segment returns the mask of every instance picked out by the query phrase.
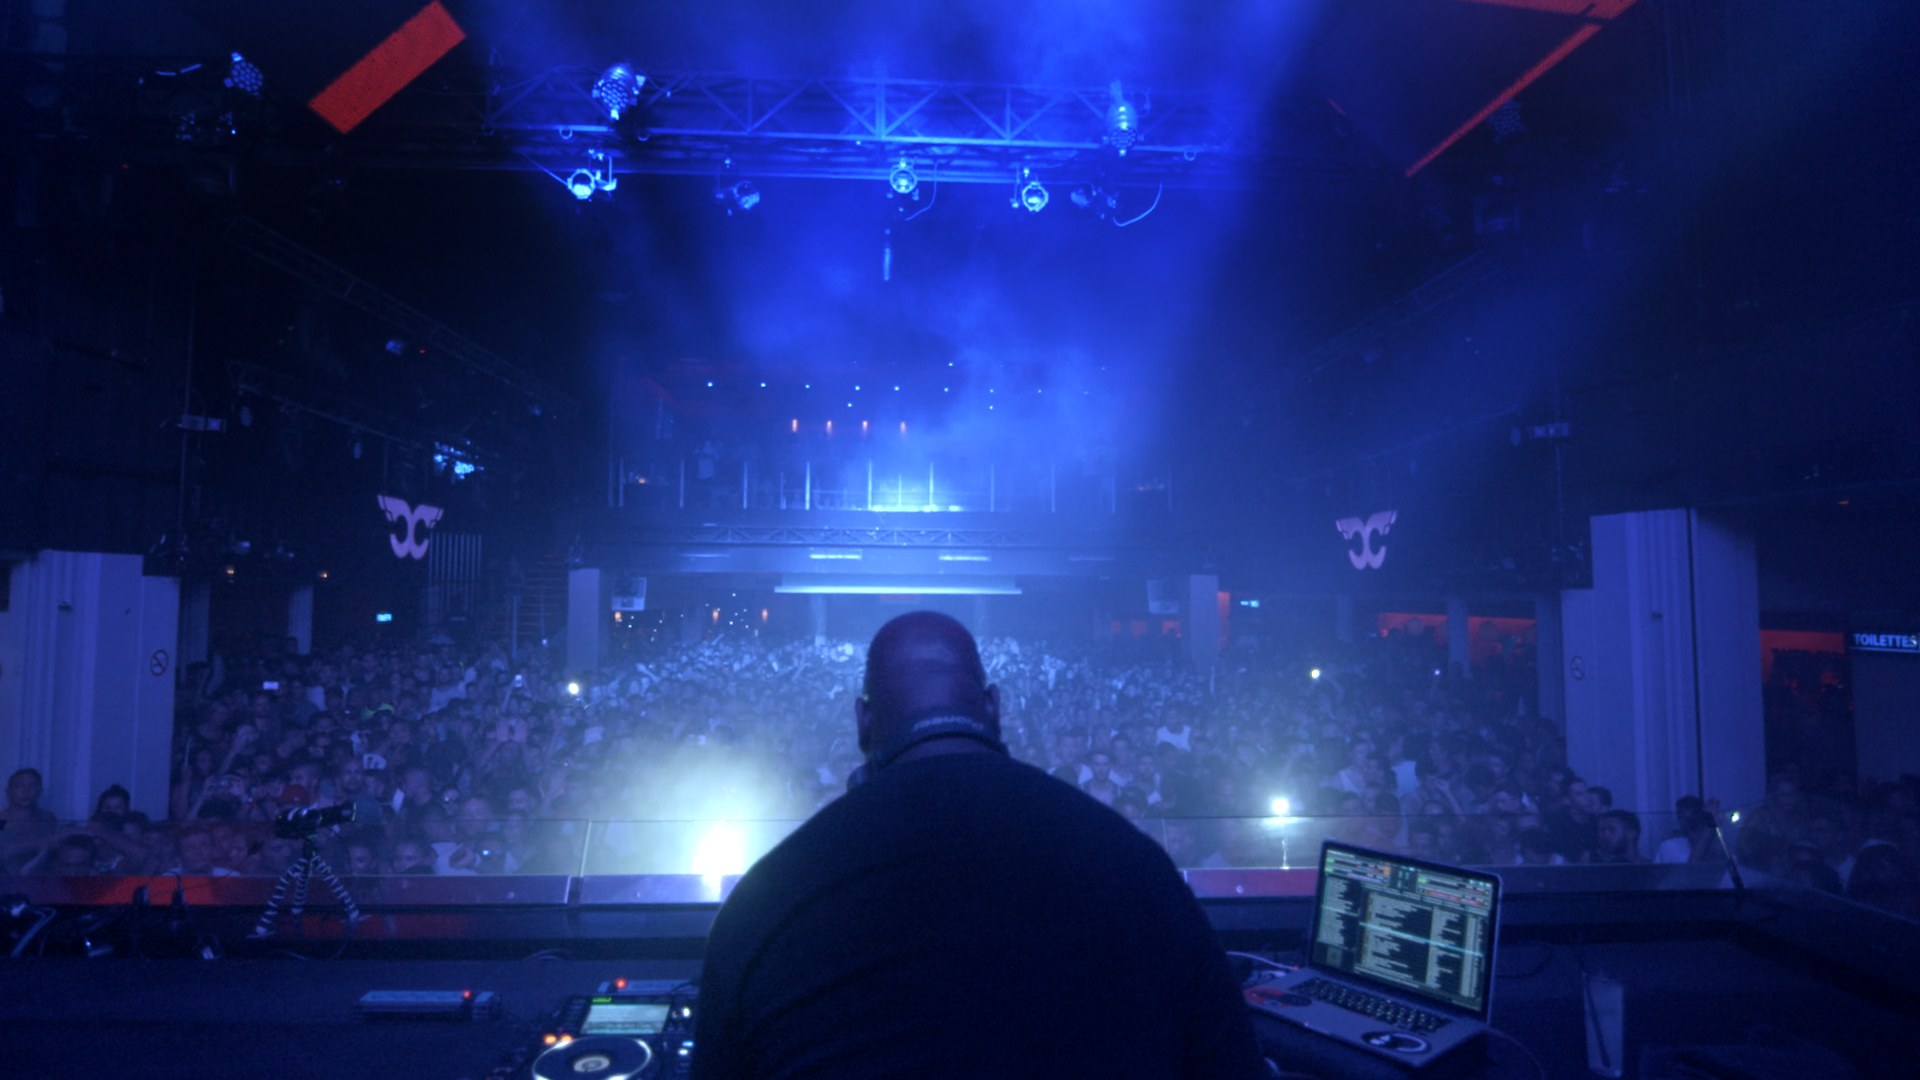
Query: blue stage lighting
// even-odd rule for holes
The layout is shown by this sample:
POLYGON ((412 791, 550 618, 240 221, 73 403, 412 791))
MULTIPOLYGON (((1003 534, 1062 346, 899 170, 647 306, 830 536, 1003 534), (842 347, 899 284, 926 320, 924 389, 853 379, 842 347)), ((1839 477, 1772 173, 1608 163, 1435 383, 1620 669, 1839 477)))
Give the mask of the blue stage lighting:
POLYGON ((732 185, 718 188, 715 193, 715 199, 730 217, 736 211, 745 212, 756 208, 762 197, 756 187, 751 181, 743 180, 732 185))
POLYGON ((1036 214, 1044 210, 1050 199, 1049 193, 1042 183, 1033 177, 1030 170, 1022 169, 1020 176, 1022 183, 1013 202, 1014 206, 1036 214))
POLYGON ((646 81, 646 75, 634 72, 629 64, 617 63, 606 70, 594 84, 591 95, 608 114, 610 120, 619 121, 623 113, 638 104, 640 92, 646 81))
POLYGON ((584 201, 591 199, 596 192, 611 192, 617 189, 618 179, 613 175, 611 160, 603 150, 591 149, 587 153, 588 163, 586 167, 574 171, 564 182, 575 198, 584 201))
POLYGON ((257 97, 261 94, 264 84, 264 78, 260 69, 237 52, 232 52, 230 58, 230 69, 223 85, 257 97))
POLYGON ((1115 80, 1110 87, 1111 102, 1106 119, 1105 142, 1124 157, 1140 137, 1138 110, 1125 98, 1120 81, 1115 80))
POLYGON ((890 189, 897 195, 915 195, 919 184, 919 178, 904 156, 890 173, 888 179, 890 189))

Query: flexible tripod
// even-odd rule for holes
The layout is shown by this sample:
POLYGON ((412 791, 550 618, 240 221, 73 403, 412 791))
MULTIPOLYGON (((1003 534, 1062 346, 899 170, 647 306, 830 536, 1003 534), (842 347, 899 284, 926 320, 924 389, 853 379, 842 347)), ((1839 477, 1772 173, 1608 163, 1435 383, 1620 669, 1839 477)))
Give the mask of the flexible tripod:
POLYGON ((305 908, 311 882, 316 875, 329 886, 345 910, 349 927, 363 918, 355 902, 345 887, 319 853, 315 835, 309 833, 303 837, 302 854, 279 878, 270 901, 251 936, 255 938, 271 937, 279 909, 291 885, 293 892, 292 905, 289 913, 297 926, 305 908))

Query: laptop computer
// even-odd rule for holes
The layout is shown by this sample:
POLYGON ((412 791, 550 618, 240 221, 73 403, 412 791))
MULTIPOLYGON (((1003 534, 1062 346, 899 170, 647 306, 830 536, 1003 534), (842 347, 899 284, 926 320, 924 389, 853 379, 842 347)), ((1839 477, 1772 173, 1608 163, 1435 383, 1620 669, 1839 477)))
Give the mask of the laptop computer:
POLYGON ((1498 876, 1326 840, 1323 845, 1307 961, 1300 969, 1245 989, 1246 1000, 1261 1012, 1411 1068, 1422 1067, 1484 1032, 1490 1011, 1500 892, 1498 876))

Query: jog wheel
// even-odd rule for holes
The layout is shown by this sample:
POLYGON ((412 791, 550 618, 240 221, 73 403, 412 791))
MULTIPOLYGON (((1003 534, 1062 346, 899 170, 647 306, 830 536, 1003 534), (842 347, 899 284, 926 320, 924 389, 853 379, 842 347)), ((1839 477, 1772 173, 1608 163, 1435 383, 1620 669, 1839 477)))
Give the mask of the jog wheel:
POLYGON ((1378 1048, 1409 1054, 1415 1054, 1427 1051, 1431 1046, 1425 1039, 1412 1034, 1396 1031, 1381 1031, 1365 1034, 1362 1039, 1369 1045, 1378 1048))
POLYGON ((645 1072, 652 1061, 652 1051, 646 1043, 622 1036, 592 1035, 567 1041, 546 1050, 534 1062, 532 1073, 534 1080, 632 1080, 645 1072))

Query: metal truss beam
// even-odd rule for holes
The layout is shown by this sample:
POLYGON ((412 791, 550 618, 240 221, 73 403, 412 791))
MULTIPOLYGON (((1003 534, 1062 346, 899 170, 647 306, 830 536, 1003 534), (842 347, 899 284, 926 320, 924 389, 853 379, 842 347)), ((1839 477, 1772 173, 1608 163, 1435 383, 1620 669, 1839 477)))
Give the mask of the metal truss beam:
POLYGON ((594 72, 557 68, 471 103, 480 133, 504 135, 537 161, 575 168, 584 142, 612 150, 620 167, 629 172, 708 174, 728 166, 744 175, 880 180, 904 156, 925 181, 1011 184, 1022 168, 1046 182, 1099 182, 1108 186, 1257 187, 1350 175, 1351 166, 1330 120, 1310 105, 1264 107, 1188 93, 1153 92, 1130 95, 1142 109, 1138 139, 1123 156, 1104 140, 1109 91, 884 78, 776 79, 704 74, 655 75, 638 116, 610 126, 590 96, 594 72))
POLYGON ((313 388, 288 375, 242 361, 232 361, 227 368, 236 393, 269 400, 401 448, 429 455, 450 446, 462 457, 487 467, 524 471, 524 464, 484 448, 464 436, 432 431, 407 424, 356 401, 313 388))
POLYGON ((1392 331, 1457 300, 1483 284, 1498 278, 1505 271, 1502 262, 1487 251, 1476 251, 1309 353, 1298 366, 1302 373, 1296 381, 1310 381, 1335 366, 1359 354, 1364 347, 1380 340, 1392 331))
POLYGON ((230 223, 226 236, 235 246, 313 286, 372 315, 408 335, 413 343, 429 346, 555 410, 570 413, 579 407, 572 399, 481 346, 255 220, 241 214, 230 223))
POLYGON ((881 181, 904 156, 924 181, 1008 185, 1026 168, 1048 186, 1087 183, 1109 188, 1371 189, 1392 182, 1340 135, 1325 103, 1316 99, 1230 100, 1218 95, 1129 87, 1126 96, 1139 112, 1137 139, 1123 156, 1105 140, 1109 90, 866 77, 772 78, 706 73, 649 72, 644 101, 614 125, 590 95, 598 72, 580 67, 519 72, 507 67, 450 67, 400 93, 350 136, 339 138, 297 103, 276 98, 270 82, 264 100, 223 90, 212 58, 78 58, 58 71, 34 70, 29 81, 58 83, 87 107, 38 122, 46 131, 90 130, 158 160, 190 161, 209 151, 243 151, 260 165, 377 168, 543 170, 563 177, 584 165, 588 148, 606 152, 618 173, 881 181))

